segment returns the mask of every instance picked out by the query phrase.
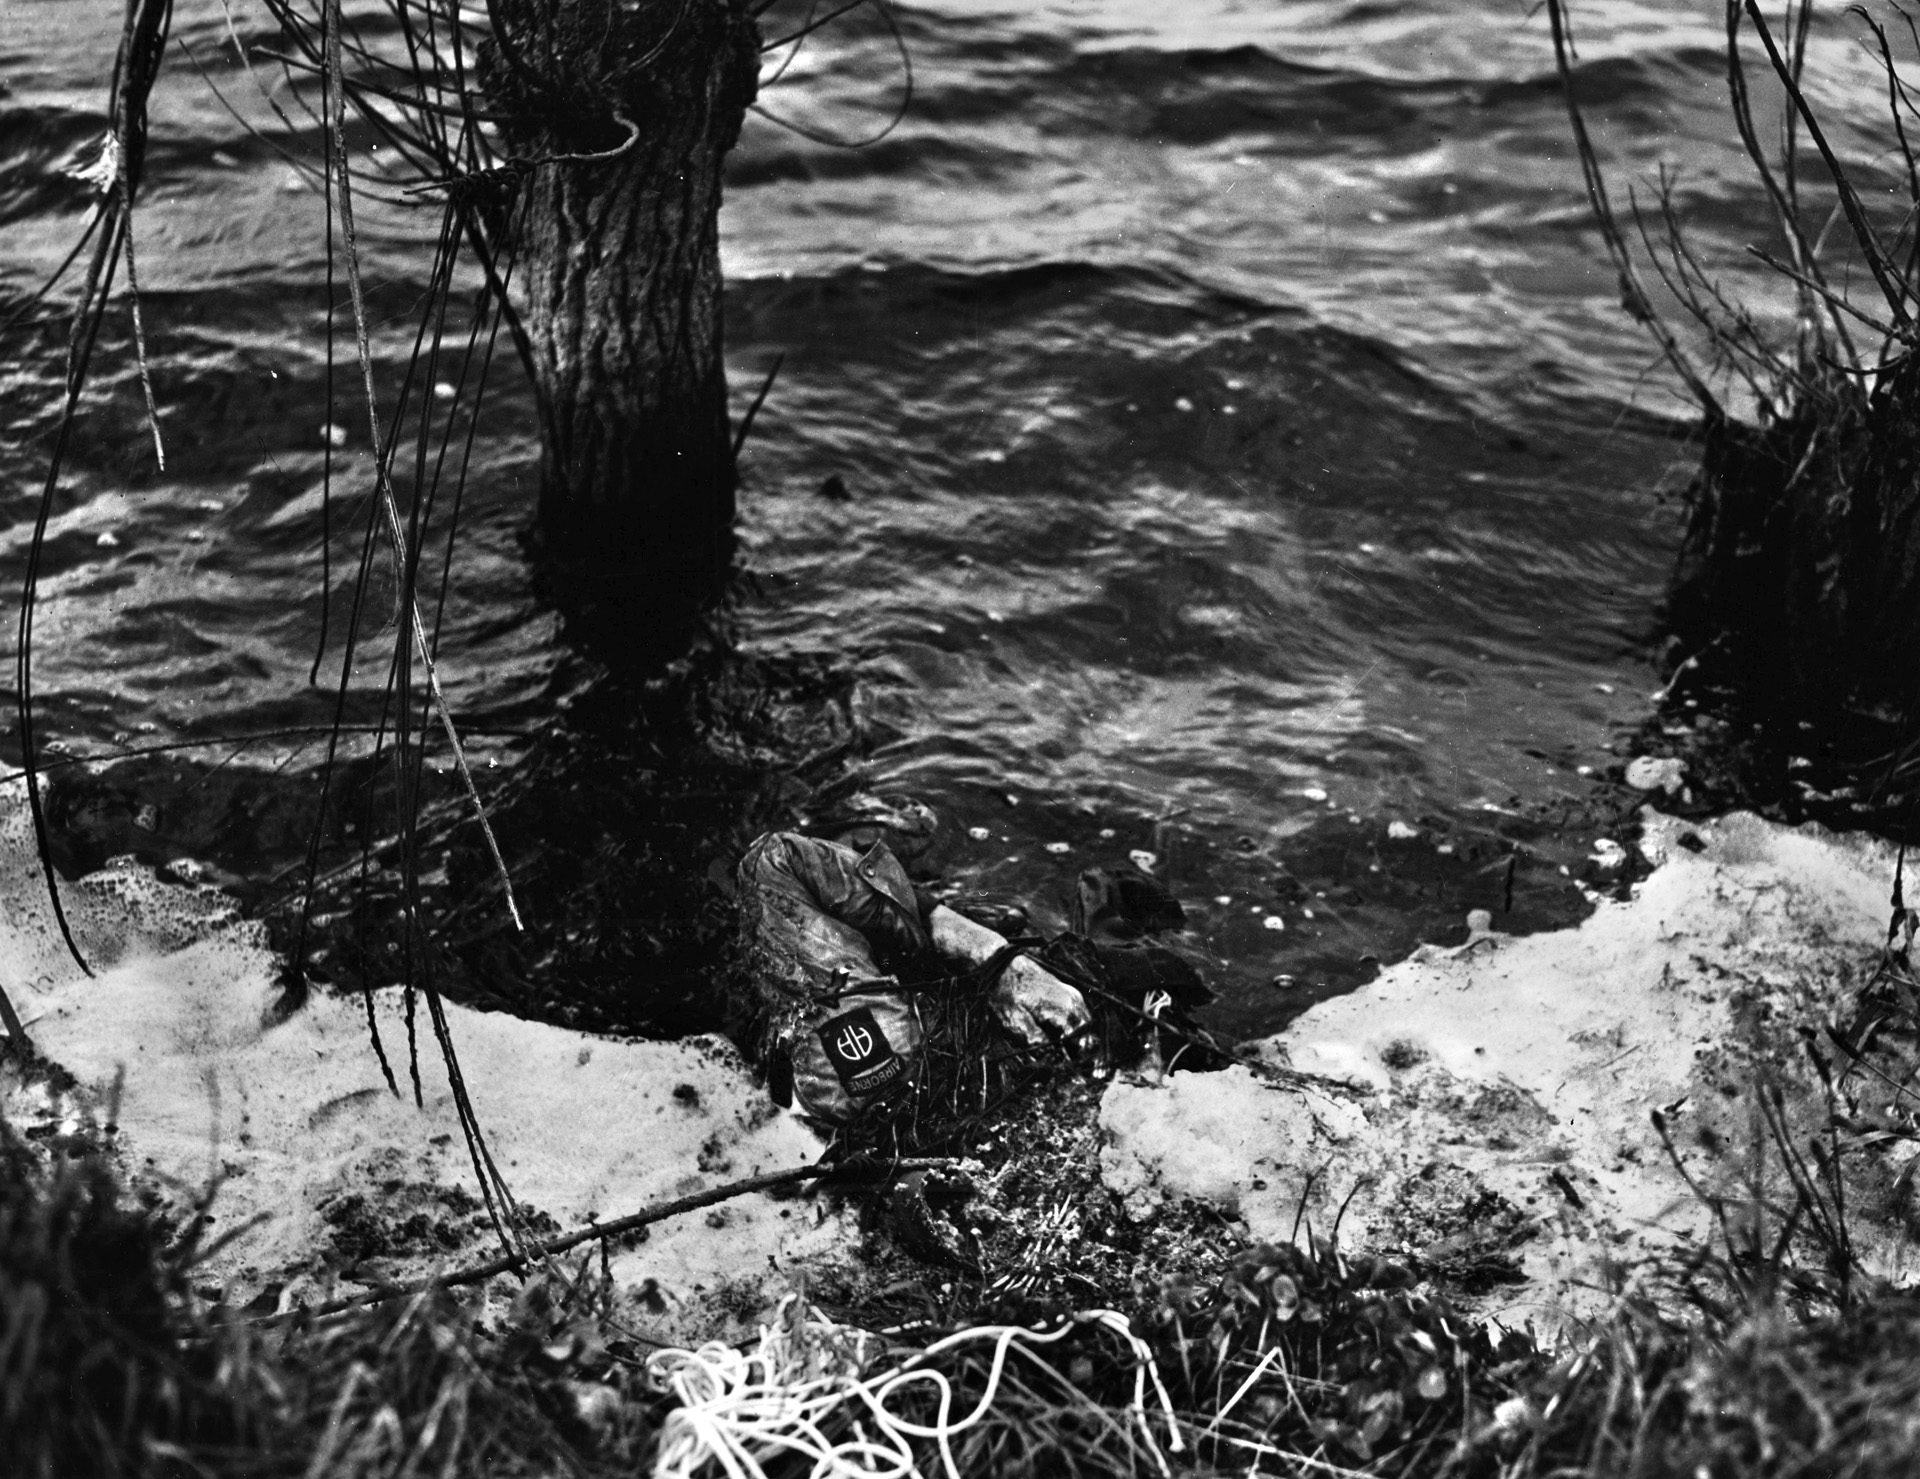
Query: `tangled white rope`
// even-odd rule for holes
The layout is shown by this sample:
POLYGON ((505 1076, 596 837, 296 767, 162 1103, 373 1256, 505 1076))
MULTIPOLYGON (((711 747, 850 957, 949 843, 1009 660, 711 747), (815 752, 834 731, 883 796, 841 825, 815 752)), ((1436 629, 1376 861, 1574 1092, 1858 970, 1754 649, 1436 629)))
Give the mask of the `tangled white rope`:
POLYGON ((889 1352, 875 1335, 836 1324, 789 1295, 750 1351, 713 1342, 695 1350, 661 1350, 648 1363, 650 1379, 682 1404, 666 1418, 654 1471, 656 1479, 692 1479, 721 1473, 729 1479, 766 1479, 762 1461, 785 1453, 812 1459, 811 1479, 924 1479, 914 1457, 913 1440, 936 1442, 947 1479, 960 1479, 951 1439, 982 1421, 993 1407, 1010 1353, 1054 1343, 1077 1328, 1093 1325, 1121 1338, 1136 1359, 1135 1390, 1130 1408, 1163 1474, 1170 1472, 1146 1416, 1146 1382, 1151 1379, 1167 1428, 1169 1448, 1183 1450, 1172 1405, 1149 1349, 1132 1331, 1125 1317, 1111 1310, 1079 1312, 1051 1333, 1004 1325, 964 1329, 916 1352, 889 1352), (986 1387, 970 1413, 952 1417, 953 1389, 946 1374, 924 1363, 959 1346, 988 1343, 993 1347, 986 1387), (890 1399, 914 1386, 931 1386, 938 1393, 938 1413, 931 1423, 918 1423, 890 1407, 890 1399), (889 1354, 905 1354, 899 1365, 885 1365, 889 1354))

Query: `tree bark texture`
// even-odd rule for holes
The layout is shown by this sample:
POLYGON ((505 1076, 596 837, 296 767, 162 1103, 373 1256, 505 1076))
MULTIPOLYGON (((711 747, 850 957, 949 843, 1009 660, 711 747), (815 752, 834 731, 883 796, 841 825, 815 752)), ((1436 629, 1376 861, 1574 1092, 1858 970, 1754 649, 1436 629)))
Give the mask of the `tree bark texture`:
POLYGON ((514 277, 531 348, 544 451, 539 524, 549 586, 564 611, 621 646, 646 648, 718 590, 732 557, 735 480, 724 373, 722 287, 717 241, 723 163, 756 91, 759 37, 745 0, 494 0, 494 43, 484 65, 489 102, 508 117, 501 134, 519 168, 514 277))

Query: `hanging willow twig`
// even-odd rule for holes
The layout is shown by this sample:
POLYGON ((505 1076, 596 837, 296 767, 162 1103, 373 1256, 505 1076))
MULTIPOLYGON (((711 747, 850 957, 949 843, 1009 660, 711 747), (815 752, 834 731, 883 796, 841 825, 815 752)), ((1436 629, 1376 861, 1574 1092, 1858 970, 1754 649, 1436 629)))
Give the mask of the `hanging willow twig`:
POLYGON ((69 328, 63 402, 30 539, 19 604, 15 658, 16 704, 24 780, 42 873, 56 925, 71 957, 85 975, 93 974, 63 907, 41 789, 32 670, 34 621, 47 532, 78 416, 79 405, 120 260, 130 242, 130 218, 143 170, 147 132, 147 107, 171 24, 172 0, 129 0, 110 89, 110 126, 95 164, 83 174, 100 192, 88 230, 95 244, 69 328))
POLYGON ((1866 262, 1893 315, 1896 334, 1904 340, 1912 337, 1912 319, 1907 307, 1905 290, 1896 279, 1896 270, 1880 244, 1849 177, 1837 159, 1803 93, 1793 68, 1783 59, 1755 0, 1745 0, 1745 9, 1776 72, 1831 174, 1845 214, 1866 262))
POLYGON ((1721 404, 1672 331, 1655 310, 1642 284, 1633 257, 1610 204, 1604 178, 1575 93, 1571 33, 1564 0, 1546 0, 1557 68, 1589 200, 1605 246, 1618 274, 1622 303, 1628 313, 1652 333, 1662 352, 1711 421, 1725 419, 1721 404))

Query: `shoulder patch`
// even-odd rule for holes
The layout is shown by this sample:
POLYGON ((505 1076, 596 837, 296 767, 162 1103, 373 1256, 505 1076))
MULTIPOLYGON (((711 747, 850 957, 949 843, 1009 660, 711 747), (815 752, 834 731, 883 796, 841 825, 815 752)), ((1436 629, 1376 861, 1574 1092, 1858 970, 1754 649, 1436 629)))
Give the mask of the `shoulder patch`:
POLYGON ((860 1005, 820 1023, 815 1031, 844 1089, 850 1094, 866 1095, 897 1079, 905 1070, 906 1064, 879 1026, 871 1009, 860 1005))

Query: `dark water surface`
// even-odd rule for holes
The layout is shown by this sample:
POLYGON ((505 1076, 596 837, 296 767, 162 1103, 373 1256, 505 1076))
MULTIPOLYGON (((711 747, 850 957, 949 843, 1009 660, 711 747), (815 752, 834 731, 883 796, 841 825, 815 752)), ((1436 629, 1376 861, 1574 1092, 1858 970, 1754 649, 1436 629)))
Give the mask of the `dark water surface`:
MULTIPOLYGON (((1471 897, 1510 902, 1508 853, 1524 842, 1521 925, 1577 905, 1559 871, 1593 840, 1534 826, 1585 798, 1612 734, 1643 716, 1656 679, 1645 640, 1677 536, 1683 415, 1590 230, 1542 16, 1515 0, 1202 0, 996 5, 948 0, 899 10, 916 86, 906 121, 869 149, 833 149, 755 116, 733 158, 723 223, 733 388, 741 408, 777 353, 787 358, 744 458, 741 653, 773 672, 814 674, 881 787, 920 795, 953 823, 935 860, 951 878, 1056 911, 1074 869, 1147 848, 1188 904, 1236 1030, 1274 1025, 1305 998, 1267 985, 1276 971, 1349 981, 1363 957, 1405 948, 1471 897)), ((52 529, 35 659, 44 731, 75 754, 327 723, 333 697, 306 684, 324 600, 342 617, 359 540, 350 499, 334 510, 331 597, 319 578, 325 424, 345 428, 335 474, 366 480, 364 414, 351 400, 349 345, 327 408, 324 214, 292 165, 233 120, 177 50, 158 98, 137 246, 170 462, 156 472, 120 322, 111 328, 52 529)), ((538 464, 529 406, 504 349, 474 443, 442 644, 446 686, 490 785, 523 772, 557 703, 612 704, 560 642, 521 545, 538 464)), ((1726 119, 1717 3, 1582 4, 1582 81, 1621 188, 1661 158, 1682 164, 1678 203, 1763 317, 1780 303, 1737 252, 1768 225, 1726 119)), ((0 308, 17 303, 72 244, 87 203, 69 168, 98 134, 117 5, 11 0, 0 36, 0 308)), ((320 748, 294 737, 194 751, 145 777, 180 815, 224 797, 181 848, 258 879, 296 857, 320 748)), ((858 14, 807 43, 762 100, 813 131, 869 135, 893 112, 903 74, 885 29, 858 14)), ((5 369, 0 498, 6 582, 16 585, 57 406, 55 357, 15 340, 5 369)), ((362 216, 383 393, 400 381, 426 281, 430 214, 366 202, 362 216)), ((551 877, 591 878, 596 854, 648 852, 701 887, 739 838, 720 825, 690 854, 556 807, 554 831, 516 823, 522 856, 580 854, 551 877)), ((283 129, 236 65, 219 3, 181 3, 174 29, 243 112, 298 157, 316 157, 312 124, 283 129)), ((622 982, 628 1007, 584 1019, 644 1027, 649 969, 687 996, 697 950, 586 959, 558 946, 514 966, 622 982)), ((1815 28, 1815 101, 1859 115, 1883 85, 1839 16, 1815 28)), ((701 788, 628 756, 632 827, 701 788)), ((375 721, 388 656, 365 654, 347 716, 375 721)), ((233 0, 243 38, 270 43, 254 6, 233 0)), ((671 890, 617 908, 698 909, 671 890)))

